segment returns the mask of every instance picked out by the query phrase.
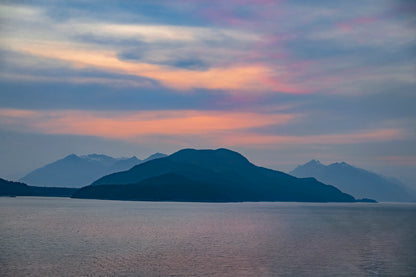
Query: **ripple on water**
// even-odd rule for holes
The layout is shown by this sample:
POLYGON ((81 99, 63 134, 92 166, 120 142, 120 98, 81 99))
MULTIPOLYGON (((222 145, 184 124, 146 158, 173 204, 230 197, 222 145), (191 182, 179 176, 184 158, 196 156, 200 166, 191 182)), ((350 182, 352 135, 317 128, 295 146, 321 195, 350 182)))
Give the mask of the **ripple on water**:
POLYGON ((416 204, 340 204, 274 203, 237 203, 229 204, 102 201, 56 198, 30 198, 19 197, 11 199, 0 199, 0 276, 312 276, 412 276, 416 271, 416 221, 416 204))

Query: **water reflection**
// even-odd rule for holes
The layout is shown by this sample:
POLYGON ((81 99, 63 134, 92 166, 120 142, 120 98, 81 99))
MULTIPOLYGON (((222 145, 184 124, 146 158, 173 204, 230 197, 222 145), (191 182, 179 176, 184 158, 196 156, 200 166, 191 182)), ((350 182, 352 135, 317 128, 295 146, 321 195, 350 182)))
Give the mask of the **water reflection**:
POLYGON ((416 205, 396 204, 323 204, 289 203, 235 203, 231 204, 130 202, 47 198, 19 198, 12 199, 0 198, 0 276, 20 276, 24 275, 47 276, 229 276, 377 276, 382 275, 409 276, 416 271, 416 237, 414 231, 416 227, 416 205))

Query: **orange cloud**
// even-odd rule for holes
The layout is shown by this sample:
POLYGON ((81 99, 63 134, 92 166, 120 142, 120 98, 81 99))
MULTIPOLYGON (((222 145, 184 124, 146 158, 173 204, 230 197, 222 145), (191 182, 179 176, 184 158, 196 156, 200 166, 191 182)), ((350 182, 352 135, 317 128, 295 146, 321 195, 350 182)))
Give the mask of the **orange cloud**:
POLYGON ((161 135, 170 136, 193 135, 204 135, 237 130, 259 127, 276 124, 285 124, 294 119, 297 115, 287 114, 260 114, 245 112, 190 111, 186 110, 178 111, 155 111, 133 112, 96 112, 74 111, 31 111, 4 109, 0 111, 1 118, 0 123, 22 126, 30 130, 50 134, 62 134, 87 135, 108 138, 129 140, 139 136, 148 136, 161 135))
POLYGON ((122 61, 118 59, 115 51, 96 49, 92 49, 83 45, 71 43, 64 43, 45 41, 29 41, 17 39, 13 40, 8 40, 8 47, 13 50, 38 57, 57 60, 78 68, 91 67, 111 72, 137 76, 145 77, 159 81, 164 85, 176 89, 187 90, 195 88, 234 90, 267 91, 278 91, 292 93, 297 93, 302 92, 302 90, 286 81, 282 73, 277 74, 272 68, 262 64, 238 65, 222 68, 212 68, 206 71, 195 71, 151 64, 122 61))
POLYGON ((39 112, 28 110, 10 109, 0 109, 0 116, 4 117, 13 118, 29 118, 37 115, 38 113, 39 112))
POLYGON ((295 114, 266 114, 246 112, 200 111, 181 110, 169 111, 114 112, 92 112, 71 110, 63 111, 34 111, 10 109, 0 109, 0 123, 10 129, 49 134, 62 134, 96 136, 106 138, 133 141, 139 138, 165 137, 178 142, 185 137, 208 141, 213 145, 266 147, 282 145, 335 144, 348 144, 399 140, 405 138, 406 134, 398 129, 380 129, 342 134, 333 134, 293 136, 270 135, 249 131, 250 129, 281 124, 289 124, 300 117, 295 114))

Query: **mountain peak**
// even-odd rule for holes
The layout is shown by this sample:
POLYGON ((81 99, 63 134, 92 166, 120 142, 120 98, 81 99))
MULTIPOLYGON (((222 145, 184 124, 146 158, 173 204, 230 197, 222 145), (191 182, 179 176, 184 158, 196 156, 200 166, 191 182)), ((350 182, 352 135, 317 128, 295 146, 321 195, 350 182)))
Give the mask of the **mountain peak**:
POLYGON ((129 158, 115 158, 102 154, 92 153, 94 154, 80 155, 71 154, 61 159, 46 165, 31 172, 22 177, 20 180, 30 185, 54 187, 58 186, 65 187, 80 187, 88 184, 101 177, 115 172, 127 170, 141 162, 143 162, 134 156, 129 158))
POLYGON ((199 160, 207 162, 212 162, 215 160, 216 162, 221 161, 235 162, 246 163, 250 163, 244 156, 237 152, 224 148, 220 148, 215 150, 209 149, 193 149, 189 148, 187 149, 183 149, 169 156, 171 159, 178 160, 185 160, 187 161, 192 160, 194 161, 199 160))
POLYGON ((138 160, 139 162, 139 160, 134 154, 132 157, 128 158, 121 158, 121 160, 138 160))
POLYGON ((322 165, 320 161, 318 160, 312 159, 312 160, 305 164, 306 165, 322 165))
POLYGON ((221 148, 214 150, 183 149, 167 157, 137 165, 129 170, 108 175, 101 178, 90 185, 78 191, 73 197, 82 198, 114 199, 127 200, 176 201, 230 202, 239 201, 292 201, 333 202, 355 202, 353 197, 340 191, 334 187, 325 185, 313 178, 299 179, 278 171, 256 166, 248 161, 243 155, 228 149, 221 148))
POLYGON ((64 157, 64 160, 68 160, 79 159, 80 157, 75 154, 71 153, 73 154, 67 155, 68 156, 64 157))
POLYGON ((351 165, 345 162, 338 162, 327 165, 318 165, 317 161, 313 160, 306 164, 295 168, 295 169, 289 173, 299 178, 304 177, 314 177, 320 181, 335 186, 341 190, 358 198, 368 198, 375 199, 379 201, 412 201, 416 197, 404 187, 382 176, 351 165))
POLYGON ((354 167, 349 164, 343 161, 344 162, 337 162, 330 165, 331 166, 335 166, 346 167, 344 168, 349 167, 354 167))
POLYGON ((143 161, 145 162, 156 159, 166 157, 167 155, 162 153, 156 152, 158 153, 155 153, 151 155, 145 159, 143 161))
POLYGON ((80 157, 86 159, 91 160, 100 161, 112 159, 115 159, 111 157, 103 154, 98 154, 95 153, 91 154, 83 155, 80 157))

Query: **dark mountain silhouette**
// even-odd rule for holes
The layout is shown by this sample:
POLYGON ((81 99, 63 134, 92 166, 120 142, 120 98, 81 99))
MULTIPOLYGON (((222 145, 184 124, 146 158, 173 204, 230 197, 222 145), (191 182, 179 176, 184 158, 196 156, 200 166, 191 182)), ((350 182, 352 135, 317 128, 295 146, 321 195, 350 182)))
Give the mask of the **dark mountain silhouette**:
MULTIPOLYGON (((142 162, 142 161, 134 156, 130 158, 114 158, 106 155, 94 154, 79 156, 72 154, 64 158, 49 164, 41 168, 34 170, 19 180, 30 185, 53 187, 80 187, 85 186, 97 179, 108 174, 129 169, 134 166, 142 162)), ((164 156, 163 154, 157 153, 147 158, 146 161, 164 156)))
POLYGON ((13 182, 5 180, 0 178, 0 196, 45 196, 64 197, 68 197, 72 195, 76 190, 76 188, 68 188, 46 187, 41 187, 29 186, 23 183, 17 182, 13 182))
POLYGON ((184 149, 164 158, 149 161, 135 166, 129 170, 108 175, 97 180, 89 186, 80 189, 72 196, 76 198, 84 198, 130 200, 179 201, 198 201, 221 202, 246 201, 291 201, 314 202, 355 202, 354 198, 332 186, 323 184, 312 178, 297 178, 284 173, 256 166, 240 154, 227 149, 207 150, 184 149))
POLYGON ((315 160, 311 160, 310 162, 299 166, 289 173, 297 177, 313 177, 322 182, 328 184, 335 186, 341 190, 358 198, 370 198, 375 199, 378 201, 414 201, 416 198, 414 194, 398 181, 391 178, 387 178, 382 176, 350 165, 344 162, 325 165, 315 160))

